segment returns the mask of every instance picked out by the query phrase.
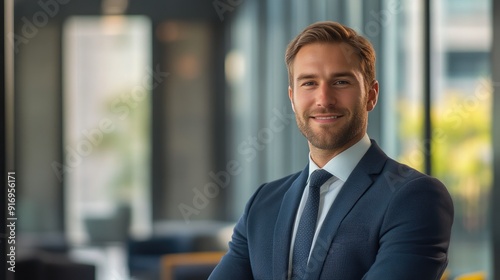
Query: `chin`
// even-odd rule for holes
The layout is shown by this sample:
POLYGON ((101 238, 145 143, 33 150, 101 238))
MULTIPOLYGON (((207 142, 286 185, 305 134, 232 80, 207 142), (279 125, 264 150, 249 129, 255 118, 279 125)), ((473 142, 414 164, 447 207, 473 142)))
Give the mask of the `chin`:
POLYGON ((313 137, 307 140, 315 147, 322 150, 336 150, 342 147, 345 143, 344 144, 338 141, 338 139, 319 139, 315 137, 313 137))

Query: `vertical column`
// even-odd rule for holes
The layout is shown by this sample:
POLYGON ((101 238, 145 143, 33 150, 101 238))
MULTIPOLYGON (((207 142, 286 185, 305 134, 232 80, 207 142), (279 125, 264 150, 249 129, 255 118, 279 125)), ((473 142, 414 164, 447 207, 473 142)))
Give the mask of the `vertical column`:
POLYGON ((424 101, 424 121, 423 125, 424 133, 424 167, 425 173, 430 175, 432 170, 430 152, 431 154, 431 133, 432 133, 430 109, 431 103, 431 70, 431 14, 431 0, 424 0, 424 33, 423 39, 424 51, 424 59, 423 68, 424 72, 423 79, 424 101))
POLYGON ((493 165, 494 171, 493 186, 491 196, 492 201, 491 204, 492 231, 493 255, 493 261, 492 265, 493 269, 493 274, 491 279, 500 279, 500 207, 499 201, 500 203, 500 47, 500 3, 497 1, 492 1, 493 9, 493 27, 492 62, 491 61, 492 69, 493 101, 492 138, 493 150, 493 165))

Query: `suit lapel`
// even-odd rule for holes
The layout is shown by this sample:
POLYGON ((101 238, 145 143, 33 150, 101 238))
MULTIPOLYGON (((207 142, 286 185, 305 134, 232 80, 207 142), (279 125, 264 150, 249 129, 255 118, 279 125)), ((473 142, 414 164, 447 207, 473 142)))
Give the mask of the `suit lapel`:
POLYGON ((273 261, 273 279, 287 279, 290 247, 291 237, 297 209, 307 181, 309 166, 307 165, 306 167, 292 184, 284 196, 281 205, 274 230, 273 261))
POLYGON ((380 173, 387 158, 387 157, 380 149, 372 139, 372 144, 370 148, 360 161, 347 180, 338 195, 330 209, 321 228, 312 252, 311 258, 308 265, 306 279, 319 279, 327 255, 333 239, 341 222, 360 198, 372 184, 373 180, 370 175, 380 173))

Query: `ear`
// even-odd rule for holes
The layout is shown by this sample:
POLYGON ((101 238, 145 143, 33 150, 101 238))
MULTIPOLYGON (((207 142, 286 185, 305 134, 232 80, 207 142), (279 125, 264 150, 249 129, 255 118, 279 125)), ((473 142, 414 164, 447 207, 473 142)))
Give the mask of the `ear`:
POLYGON ((367 102, 366 107, 367 111, 371 111, 375 108, 378 98, 379 88, 379 84, 377 80, 374 80, 369 88, 367 95, 367 102))
POLYGON ((288 88, 288 93, 292 108, 293 111, 295 112, 294 104, 293 99, 293 91, 290 85, 288 88))

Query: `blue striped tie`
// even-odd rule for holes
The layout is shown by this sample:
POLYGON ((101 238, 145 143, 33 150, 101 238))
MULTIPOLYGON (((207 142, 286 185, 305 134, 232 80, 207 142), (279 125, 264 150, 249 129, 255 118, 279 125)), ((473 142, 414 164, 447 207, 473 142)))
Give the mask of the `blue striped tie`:
POLYGON ((305 273, 312 244, 312 243, 316 228, 318 214, 320 195, 320 187, 333 175, 322 169, 317 169, 311 174, 309 182, 309 193, 306 204, 299 222, 296 234, 292 259, 292 279, 301 279, 305 273))

